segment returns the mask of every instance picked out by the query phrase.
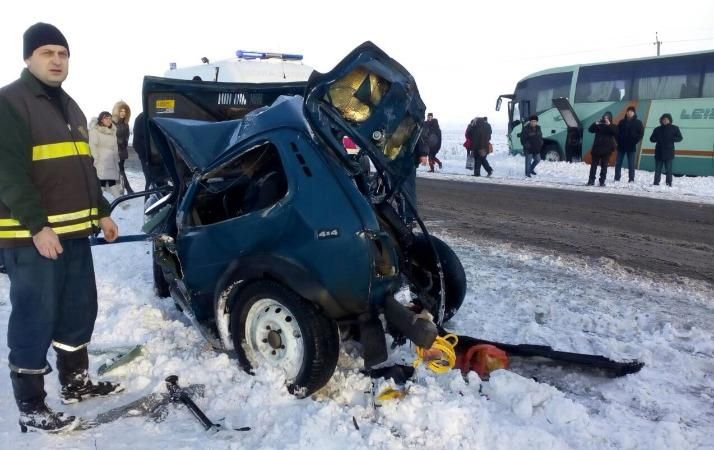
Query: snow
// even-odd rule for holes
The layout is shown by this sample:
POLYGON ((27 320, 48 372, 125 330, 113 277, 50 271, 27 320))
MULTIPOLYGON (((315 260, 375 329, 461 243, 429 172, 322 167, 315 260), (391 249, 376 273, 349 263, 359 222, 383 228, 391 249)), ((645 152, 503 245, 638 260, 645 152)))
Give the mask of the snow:
MULTIPOLYGON (((59 436, 20 434, 8 375, 0 376, 0 440, 5 448, 72 448, 103 449, 142 448, 223 449, 256 448, 278 449, 457 448, 510 449, 665 449, 714 448, 710 437, 714 426, 714 327, 712 323, 714 288, 705 283, 677 277, 649 276, 619 266, 610 260, 568 257, 505 243, 457 239, 435 222, 427 225, 454 247, 466 269, 469 287, 464 306, 448 326, 459 333, 503 342, 545 344, 560 350, 601 354, 616 359, 638 358, 647 364, 640 373, 612 379, 554 368, 515 367, 494 372, 488 382, 471 373, 466 382, 456 370, 438 376, 420 365, 404 399, 384 401, 379 409, 372 407, 371 380, 358 372, 363 364, 353 343, 343 345, 336 373, 326 387, 309 399, 298 400, 287 393, 279 371, 259 368, 255 377, 245 373, 228 356, 212 351, 196 329, 176 310, 171 299, 158 299, 152 292, 149 245, 145 243, 100 246, 93 249, 99 296, 99 311, 91 351, 144 344, 147 355, 106 375, 127 385, 125 394, 63 407, 58 402, 58 383, 54 373, 45 377, 50 406, 89 418, 152 392, 164 392, 164 377, 175 373, 184 387, 197 382, 206 385, 206 396, 194 399, 209 417, 230 429, 251 426, 250 432, 226 431, 208 435, 185 408, 173 408, 164 423, 145 422, 143 418, 127 418, 90 430, 59 436)), ((479 182, 527 183, 517 178, 522 161, 497 149, 493 159, 497 177, 479 182)), ((553 186, 565 186, 568 179, 584 180, 578 166, 543 163, 539 168, 538 185, 547 176, 553 186)), ((123 234, 137 233, 142 221, 141 200, 133 200, 128 208, 115 211, 115 218, 123 234)), ((660 195, 679 198, 689 194, 706 201, 707 179, 675 179, 675 188, 660 195)), ((5 336, 10 311, 8 278, 0 276, 0 335, 5 336)), ((391 361, 410 364, 415 356, 413 348, 404 345, 390 356, 391 361)), ((457 161, 446 158, 448 177, 470 179, 458 172, 457 161)), ((105 361, 101 356, 89 356, 92 374, 105 361)), ((0 343, 0 365, 7 365, 7 347, 0 343)), ((391 384, 384 380, 374 380, 377 393, 391 384)), ((599 191, 618 192, 629 188, 607 187, 599 191)), ((632 193, 647 194, 637 186, 632 193)), ((47 358, 54 363, 52 349, 47 358)))
MULTIPOLYGON (((466 152, 463 146, 463 131, 445 130, 442 136, 442 149, 437 156, 444 163, 442 171, 436 168, 436 173, 428 173, 429 166, 421 166, 417 174, 424 177, 472 182, 532 186, 647 197, 701 203, 714 204, 714 177, 674 177, 672 187, 665 186, 664 178, 659 186, 653 186, 654 172, 636 170, 634 183, 627 183, 627 167, 623 169, 621 182, 614 182, 614 167, 608 167, 606 186, 587 186, 590 165, 584 163, 548 162, 542 161, 536 168, 537 176, 530 178, 525 177, 525 158, 521 155, 510 155, 508 151, 506 132, 502 130, 494 130, 492 137, 494 152, 487 158, 494 171, 492 177, 472 177, 473 171, 465 168, 466 152)), ((704 164, 714 165, 714 161, 702 159, 704 164)), ((487 174, 482 170, 482 176, 487 174)))

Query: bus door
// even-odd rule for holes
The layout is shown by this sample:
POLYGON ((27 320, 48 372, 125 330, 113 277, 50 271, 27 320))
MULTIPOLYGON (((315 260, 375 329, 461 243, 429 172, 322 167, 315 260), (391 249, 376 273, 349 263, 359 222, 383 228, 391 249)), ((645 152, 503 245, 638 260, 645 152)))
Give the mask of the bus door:
POLYGON ((581 122, 578 117, 568 99, 563 97, 552 99, 554 106, 559 112, 567 127, 566 144, 565 143, 566 160, 569 162, 579 162, 582 157, 582 144, 583 128, 581 122))
POLYGON ((514 119, 514 104, 513 99, 516 97, 512 94, 503 94, 498 97, 495 110, 499 112, 501 107, 503 98, 509 99, 508 106, 508 132, 510 136, 510 134, 514 127, 521 123, 519 119, 514 119))

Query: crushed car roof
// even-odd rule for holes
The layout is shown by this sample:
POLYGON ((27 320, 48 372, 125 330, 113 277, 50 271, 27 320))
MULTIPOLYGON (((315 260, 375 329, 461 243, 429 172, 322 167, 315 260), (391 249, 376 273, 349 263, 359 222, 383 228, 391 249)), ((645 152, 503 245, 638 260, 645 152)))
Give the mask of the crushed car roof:
POLYGON ((157 117, 151 119, 173 143, 174 147, 181 157, 192 170, 205 171, 219 161, 238 151, 240 144, 270 130, 278 128, 291 128, 301 131, 309 132, 308 126, 303 114, 303 98, 299 96, 280 96, 271 106, 258 109, 249 113, 242 119, 219 122, 212 122, 184 119, 157 117))

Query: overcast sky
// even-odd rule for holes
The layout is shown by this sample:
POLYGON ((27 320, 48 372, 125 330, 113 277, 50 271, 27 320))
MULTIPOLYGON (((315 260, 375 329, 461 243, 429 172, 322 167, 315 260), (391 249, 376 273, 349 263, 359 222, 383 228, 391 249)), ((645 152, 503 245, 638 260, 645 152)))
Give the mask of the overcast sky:
POLYGON ((14 3, 14 12, 5 7, 0 20, 0 86, 15 80, 24 66, 22 58, 22 32, 38 20, 56 25, 67 37, 71 52, 69 77, 63 86, 90 117, 110 108, 119 98, 129 102, 135 116, 140 107, 142 76, 164 74, 171 61, 183 66, 199 64, 203 55, 213 61, 232 57, 237 49, 304 54, 305 63, 326 72, 355 46, 369 39, 405 66, 415 77, 425 103, 446 128, 461 128, 475 115, 487 115, 494 125, 505 124, 506 111, 494 112, 497 95, 512 92, 517 81, 532 72, 555 66, 655 55, 655 32, 659 31, 663 54, 714 49, 714 4, 713 0, 588 2, 566 1, 395 2, 366 0, 359 2, 319 1, 153 1, 56 1, 33 0, 14 3))

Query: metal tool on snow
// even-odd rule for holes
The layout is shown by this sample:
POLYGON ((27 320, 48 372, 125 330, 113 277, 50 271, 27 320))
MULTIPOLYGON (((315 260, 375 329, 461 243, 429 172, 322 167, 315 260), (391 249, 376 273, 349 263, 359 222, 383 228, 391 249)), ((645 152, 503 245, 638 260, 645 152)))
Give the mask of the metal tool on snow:
POLYGON ((170 401, 175 403, 182 402, 202 425, 206 431, 211 430, 216 432, 220 430, 220 424, 213 423, 193 401, 185 390, 178 385, 178 376, 174 375, 170 375, 165 380, 170 397, 170 401))

